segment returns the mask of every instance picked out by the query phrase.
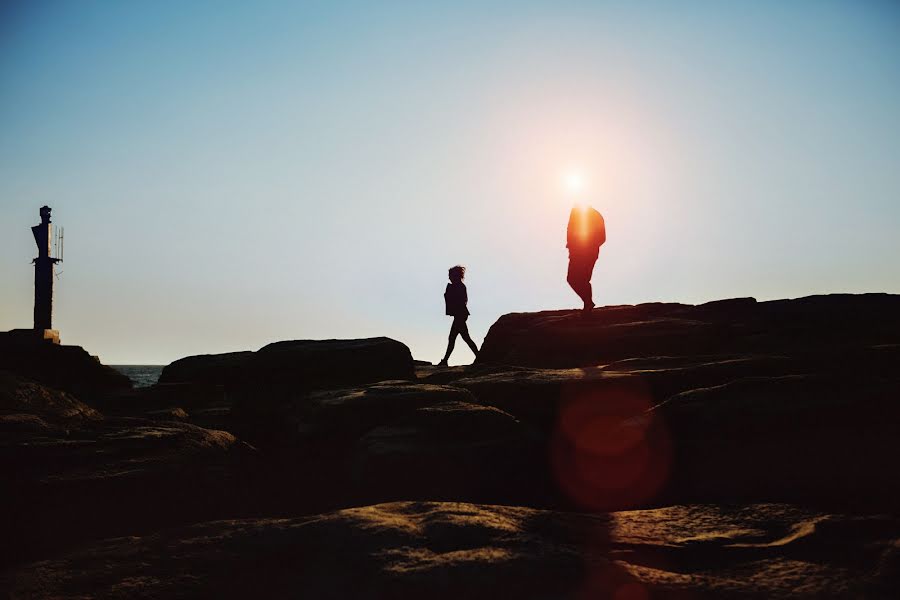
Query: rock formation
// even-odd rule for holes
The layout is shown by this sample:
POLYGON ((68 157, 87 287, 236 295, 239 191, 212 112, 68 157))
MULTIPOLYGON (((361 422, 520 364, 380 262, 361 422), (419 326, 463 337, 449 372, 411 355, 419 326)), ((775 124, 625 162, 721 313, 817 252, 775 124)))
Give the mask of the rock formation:
POLYGON ((608 307, 585 314, 578 311, 557 311, 511 314, 501 317, 489 330, 479 358, 479 362, 538 367, 571 367, 592 366, 629 358, 663 356, 742 355, 778 355, 815 352, 826 349, 838 350, 896 343, 900 335, 900 296, 884 294, 834 295, 762 302, 747 298, 711 302, 697 306, 663 303, 608 307))
POLYGON ((45 385, 69 392, 79 397, 92 397, 131 388, 131 384, 128 378, 112 368, 102 364, 81 347, 60 345, 41 341, 25 342, 19 337, 0 331, 0 369, 37 381, 45 385))
POLYGON ((361 384, 392 379, 411 379, 414 375, 413 359, 407 346, 397 341, 382 337, 356 340, 297 340, 272 343, 255 352, 240 352, 186 357, 167 366, 161 374, 160 383, 205 383, 229 385, 289 385, 297 389, 313 389, 339 385, 361 384))
POLYGON ((823 296, 771 302, 737 299, 699 305, 655 304, 504 316, 491 328, 477 365, 445 369, 414 363, 405 345, 388 339, 274 343, 257 352, 186 358, 169 366, 161 385, 89 402, 14 376, 0 377, 0 451, 5 495, 2 514, 18 516, 0 534, 12 541, 0 587, 14 597, 151 597, 486 598, 884 598, 900 596, 900 481, 894 464, 900 448, 900 297, 881 294, 823 296))
POLYGON ((188 383, 200 383, 218 385, 222 385, 234 382, 238 379, 240 371, 254 353, 250 351, 243 351, 219 354, 190 356, 180 359, 166 366, 161 373, 159 380, 159 384, 188 383))

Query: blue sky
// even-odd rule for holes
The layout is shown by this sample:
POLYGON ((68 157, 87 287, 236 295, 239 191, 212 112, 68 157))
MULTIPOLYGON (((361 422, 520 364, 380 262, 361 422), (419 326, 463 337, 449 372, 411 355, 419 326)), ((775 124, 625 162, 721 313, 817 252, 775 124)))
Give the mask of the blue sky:
MULTIPOLYGON (((571 200, 561 184, 564 173, 576 168, 587 178, 586 198, 607 217, 608 237, 593 277, 598 304, 668 301, 697 302, 740 295, 768 299, 822 293, 900 290, 900 5, 890 2, 514 2, 500 3, 96 2, 3 2, 0 9, 0 329, 31 326, 33 241, 29 230, 44 203, 54 208, 54 223, 66 227, 66 260, 57 283, 55 322, 65 343, 82 345, 108 363, 166 363, 184 355, 250 349, 281 339, 390 336, 409 344, 418 359, 439 360, 449 325, 441 300, 448 266, 467 265, 472 334, 479 343, 495 319, 506 312, 575 307, 579 301, 566 285, 565 225, 571 200)), ((452 362, 469 362, 468 350, 459 343, 452 362)))

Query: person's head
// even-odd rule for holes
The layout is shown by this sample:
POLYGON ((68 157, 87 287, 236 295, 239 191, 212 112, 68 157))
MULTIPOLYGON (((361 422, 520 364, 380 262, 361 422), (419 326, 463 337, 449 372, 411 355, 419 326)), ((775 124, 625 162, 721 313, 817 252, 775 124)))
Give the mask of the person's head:
POLYGON ((465 266, 457 265, 449 269, 448 274, 449 279, 453 282, 459 282, 464 278, 465 274, 465 266))

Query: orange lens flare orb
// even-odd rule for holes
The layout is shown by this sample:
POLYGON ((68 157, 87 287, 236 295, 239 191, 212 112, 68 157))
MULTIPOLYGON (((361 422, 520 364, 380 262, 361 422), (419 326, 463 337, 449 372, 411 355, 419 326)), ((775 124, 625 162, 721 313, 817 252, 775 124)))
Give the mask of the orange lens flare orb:
POLYGON ((663 421, 651 408, 653 404, 652 395, 643 382, 630 380, 624 381, 611 381, 588 387, 576 386, 564 391, 550 450, 554 474, 561 489, 571 500, 584 509, 595 511, 619 510, 638 507, 658 494, 668 480, 672 457, 670 437, 663 421))

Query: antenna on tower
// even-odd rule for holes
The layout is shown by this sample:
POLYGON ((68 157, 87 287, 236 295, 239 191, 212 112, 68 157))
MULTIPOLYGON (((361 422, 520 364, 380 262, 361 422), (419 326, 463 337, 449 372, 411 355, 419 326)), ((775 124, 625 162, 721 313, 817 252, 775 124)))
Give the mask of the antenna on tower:
POLYGON ((64 261, 63 260, 64 252, 64 228, 60 227, 58 230, 58 257, 60 262, 64 261))

